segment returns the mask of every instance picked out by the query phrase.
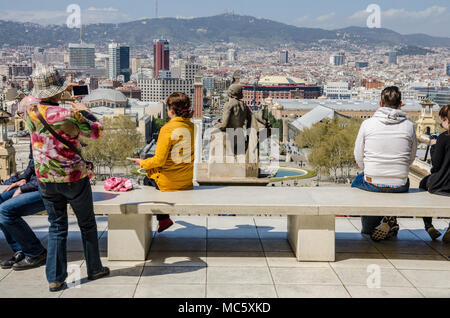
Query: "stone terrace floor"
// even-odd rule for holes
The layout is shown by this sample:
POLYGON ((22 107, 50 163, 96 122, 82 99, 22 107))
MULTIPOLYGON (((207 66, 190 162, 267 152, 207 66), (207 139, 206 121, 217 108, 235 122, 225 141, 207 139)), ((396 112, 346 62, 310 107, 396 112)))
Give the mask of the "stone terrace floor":
MULTIPOLYGON (((46 297, 91 298, 95 297, 194 298, 266 298, 385 297, 450 297, 450 245, 431 241, 423 228, 422 219, 400 219, 402 230, 398 239, 375 244, 359 233, 361 224, 358 218, 337 218, 337 261, 333 263, 297 263, 286 239, 287 218, 277 217, 268 218, 258 217, 173 217, 177 224, 166 233, 155 236, 147 262, 108 262, 106 258, 107 240, 107 217, 98 217, 99 236, 104 265, 111 267, 112 277, 87 283, 84 258, 82 253, 80 233, 75 218, 70 216, 70 232, 68 242, 68 256, 70 264, 81 269, 81 286, 53 294, 49 293, 44 267, 24 272, 15 272, 11 270, 0 270, 0 297, 46 297), (381 267, 381 289, 369 289, 366 282, 370 274, 367 270, 372 263, 381 267)), ((45 216, 34 216, 26 218, 45 245, 47 241, 47 220, 45 216)), ((4 238, 0 235, 0 258, 9 258, 10 252, 4 238)), ((449 225, 448 220, 435 220, 435 226, 444 233, 449 225)))

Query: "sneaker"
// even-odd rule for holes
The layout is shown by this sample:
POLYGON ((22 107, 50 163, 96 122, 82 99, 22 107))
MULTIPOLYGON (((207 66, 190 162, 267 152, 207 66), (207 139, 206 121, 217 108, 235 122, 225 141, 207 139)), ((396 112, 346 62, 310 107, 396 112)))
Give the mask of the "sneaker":
POLYGON ((398 224, 395 224, 390 230, 386 238, 386 239, 390 239, 398 237, 398 235, 400 228, 398 224))
POLYGON ((88 280, 92 281, 97 280, 99 279, 110 275, 110 269, 107 267, 103 267, 102 271, 96 274, 89 276, 88 275, 88 280))
POLYGON ((17 252, 8 260, 4 261, 0 263, 1 268, 4 269, 10 269, 14 266, 13 265, 21 261, 25 258, 25 255, 21 252, 17 252))
POLYGON ((45 252, 41 254, 41 255, 34 258, 26 257, 21 261, 16 263, 12 266, 13 270, 18 271, 22 271, 40 267, 46 264, 47 253, 45 250, 45 252))
POLYGON ((434 226, 432 226, 426 229, 426 230, 429 235, 433 241, 437 240, 442 234, 437 230, 436 230, 434 226))
POLYGON ((450 243, 450 226, 449 228, 445 234, 443 238, 443 242, 446 243, 450 243))
POLYGON ((168 219, 167 219, 160 221, 159 220, 159 224, 158 233, 161 233, 170 228, 174 223, 169 217, 168 219))
MULTIPOLYGON (((394 217, 385 217, 380 225, 373 231, 371 235, 371 239, 376 242, 382 241, 387 239, 390 233, 397 225, 396 218, 394 217)), ((393 233, 396 231, 391 232, 393 233)))
POLYGON ((64 282, 60 283, 61 282, 56 282, 54 283, 50 283, 49 286, 49 291, 52 292, 58 292, 63 290, 68 287, 66 286, 68 285, 64 282))

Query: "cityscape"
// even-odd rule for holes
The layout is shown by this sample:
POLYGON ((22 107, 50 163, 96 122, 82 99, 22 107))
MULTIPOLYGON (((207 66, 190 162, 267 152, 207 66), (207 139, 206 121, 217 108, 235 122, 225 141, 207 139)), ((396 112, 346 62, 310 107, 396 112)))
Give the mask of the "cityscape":
MULTIPOLYGON (((398 87, 401 93, 401 109, 414 127, 415 148, 408 178, 412 188, 419 188, 422 179, 433 173, 432 140, 445 131, 439 113, 450 101, 450 32, 440 30, 433 34, 409 34, 371 25, 328 27, 317 24, 323 16, 304 26, 228 10, 224 13, 202 17, 159 17, 166 4, 153 0, 151 18, 84 23, 78 4, 66 11, 67 24, 46 23, 0 18, 0 178, 2 182, 25 171, 30 159, 30 132, 27 119, 21 116, 21 101, 33 93, 33 72, 43 67, 54 67, 67 82, 87 90, 79 95, 65 91, 61 98, 62 107, 69 109, 72 102, 82 102, 103 125, 108 139, 88 140, 82 155, 94 164, 96 192, 111 177, 129 178, 137 188, 145 185, 146 174, 130 162, 131 157, 143 161, 155 155, 163 126, 170 122, 168 96, 181 92, 190 98, 196 137, 194 186, 217 190, 221 187, 232 187, 237 192, 227 192, 229 203, 236 199, 247 213, 234 211, 238 203, 223 207, 223 213, 206 213, 200 203, 199 212, 184 210, 170 233, 152 235, 158 258, 137 262, 130 268, 110 260, 105 261, 118 272, 115 285, 125 287, 121 294, 105 289, 98 297, 163 297, 167 298, 242 297, 262 298, 345 297, 450 297, 449 246, 429 240, 418 214, 411 218, 399 202, 401 232, 385 245, 376 245, 361 233, 360 214, 343 211, 336 218, 337 258, 301 262, 300 249, 292 240, 292 223, 313 222, 305 216, 292 216, 281 212, 281 205, 290 208, 288 195, 294 191, 347 190, 361 171, 353 153, 361 124, 374 117, 380 107, 380 98, 387 88, 398 87), (258 141, 256 167, 246 159, 242 162, 219 166, 213 161, 219 137, 212 138, 211 133, 224 122, 231 103, 241 101, 255 121, 246 123, 245 142, 246 151, 258 141), (239 187, 252 193, 261 187, 271 188, 280 198, 280 209, 271 215, 263 206, 260 213, 252 213, 246 198, 241 198, 239 187), (377 263, 392 280, 380 291, 366 290, 366 266, 377 263), (164 285, 164 277, 188 276, 186 283, 162 288, 161 295, 150 287, 141 285, 146 273, 154 271, 162 277, 158 284, 164 285), (244 282, 227 282, 221 275, 234 279, 233 268, 244 275, 256 269, 247 291, 244 282), (173 247, 177 230, 192 249, 188 255, 173 247), (134 277, 132 293, 127 279, 120 280, 121 270, 134 277), (227 247, 234 256, 230 258, 209 245, 227 247), (207 282, 189 277, 211 270, 207 282), (414 270, 425 273, 432 283, 426 285, 414 270), (197 249, 199 242, 198 234, 207 241, 204 248, 197 249), (270 282, 260 283, 255 273, 260 274, 270 282), (233 95, 237 85, 242 91, 242 96, 233 95), (291 270, 292 278, 303 281, 297 285, 289 280, 291 270), (254 243, 252 239, 258 242, 256 249, 244 249, 254 243), (259 126, 257 138, 249 130, 259 126), (244 242, 242 246, 231 234, 235 234, 244 242), (137 267, 142 268, 140 274, 131 274, 137 267), (310 292, 302 285, 315 287, 310 292), (272 232, 263 230, 273 225, 272 232), (261 130, 269 136, 265 141, 261 130)), ((106 244, 120 241, 107 230, 114 224, 103 211, 98 219, 102 261, 108 258, 106 244)), ((432 212, 437 230, 444 234, 449 225, 447 212, 440 206, 432 212)), ((2 291, 2 285, 12 274, 0 271, 0 297, 14 297, 13 292, 2 291)), ((82 297, 95 295, 95 285, 87 285, 87 292, 73 291, 66 296, 82 297)), ((36 227, 47 225, 45 216, 27 218, 36 227)), ((40 280, 25 295, 36 296, 40 280)), ((68 251, 74 256, 81 253, 79 249, 68 251)), ((389 11, 380 12, 387 20, 389 11)), ((305 16, 302 21, 313 21, 305 16)))

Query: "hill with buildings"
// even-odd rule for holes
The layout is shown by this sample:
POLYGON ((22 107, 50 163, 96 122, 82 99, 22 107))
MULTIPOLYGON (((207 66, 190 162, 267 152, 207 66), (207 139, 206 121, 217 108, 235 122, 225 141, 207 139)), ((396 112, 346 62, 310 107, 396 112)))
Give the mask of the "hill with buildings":
MULTIPOLYGON (((83 27, 83 41, 102 45, 110 41, 125 42, 131 45, 147 45, 157 38, 164 38, 169 40, 174 44, 207 44, 223 42, 231 42, 241 45, 273 47, 289 44, 301 46, 316 43, 320 40, 331 41, 341 41, 361 45, 406 45, 435 47, 450 46, 450 38, 444 38, 434 37, 423 34, 405 35, 386 29, 373 29, 358 27, 352 27, 336 30, 328 30, 298 27, 277 22, 266 19, 229 14, 216 15, 218 16, 187 19, 169 18, 150 19, 116 24, 91 24, 83 27)), ((80 35, 79 29, 71 29, 61 25, 44 25, 6 21, 0 21, 0 45, 8 44, 14 46, 23 45, 44 46, 56 46, 79 41, 80 35)))

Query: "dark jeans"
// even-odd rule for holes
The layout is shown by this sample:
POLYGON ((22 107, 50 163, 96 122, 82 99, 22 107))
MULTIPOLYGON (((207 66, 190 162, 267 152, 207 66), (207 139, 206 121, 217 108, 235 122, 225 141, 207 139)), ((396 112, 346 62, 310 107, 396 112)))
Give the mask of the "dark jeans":
MULTIPOLYGON (((144 181, 144 185, 147 186, 155 187, 158 190, 160 190, 155 180, 151 179, 147 177, 145 177, 144 181)), ((170 218, 170 215, 157 215, 157 219, 158 221, 162 221, 170 218)))
MULTIPOLYGON (((352 185, 352 188, 357 188, 365 191, 383 193, 406 193, 409 191, 410 185, 409 179, 406 185, 399 188, 383 188, 377 187, 367 182, 364 177, 364 174, 359 174, 355 179, 352 185)), ((361 216, 362 226, 362 233, 370 235, 381 223, 385 217, 371 216, 361 216)))
MULTIPOLYGON (((428 181, 430 176, 426 176, 421 182, 419 187, 421 187, 419 188, 425 191, 428 191, 428 181)), ((426 229, 428 229, 433 226, 432 221, 433 219, 430 217, 424 217, 423 219, 425 226, 426 229)))
POLYGON ((0 228, 3 232, 6 240, 11 248, 15 252, 22 252, 28 257, 33 258, 42 254, 45 250, 41 243, 32 230, 22 218, 22 217, 36 214, 45 210, 45 207, 40 194, 38 191, 20 194, 20 195, 13 198, 13 196, 17 189, 2 193, 0 196, 0 228))
POLYGON ((94 213, 92 191, 89 178, 85 178, 76 182, 70 183, 39 183, 39 189, 49 216, 50 227, 49 232, 46 274, 49 283, 60 282, 64 282, 67 277, 67 250, 66 250, 68 231, 68 226, 67 205, 70 204, 76 215, 81 232, 84 254, 86 260, 88 276, 95 275, 103 270, 99 251, 97 226, 94 213))

